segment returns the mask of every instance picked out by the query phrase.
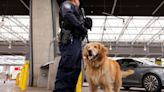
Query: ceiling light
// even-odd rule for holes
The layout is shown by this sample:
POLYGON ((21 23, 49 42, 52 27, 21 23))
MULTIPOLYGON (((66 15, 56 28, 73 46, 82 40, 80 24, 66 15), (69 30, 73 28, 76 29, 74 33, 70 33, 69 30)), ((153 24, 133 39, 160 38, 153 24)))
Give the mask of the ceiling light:
POLYGON ((110 44, 109 50, 112 50, 112 46, 110 44))
POLYGON ((11 45, 9 44, 8 48, 11 49, 11 45))
POLYGON ((9 44, 8 48, 11 49, 12 48, 11 43, 10 41, 9 44))
POLYGON ((148 50, 147 49, 145 45, 144 47, 144 51, 148 50))

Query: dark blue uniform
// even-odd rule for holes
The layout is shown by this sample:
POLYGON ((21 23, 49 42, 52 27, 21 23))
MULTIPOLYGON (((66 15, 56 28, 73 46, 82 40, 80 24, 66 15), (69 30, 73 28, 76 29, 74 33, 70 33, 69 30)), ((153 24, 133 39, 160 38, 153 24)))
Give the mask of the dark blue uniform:
POLYGON ((82 15, 81 15, 79 10, 78 7, 74 6, 70 1, 66 1, 61 5, 60 10, 60 16, 59 20, 61 29, 63 29, 70 30, 72 35, 71 42, 67 44, 63 44, 62 42, 59 43, 59 47, 61 54, 61 59, 59 63, 56 79, 55 84, 55 88, 53 92, 74 92, 77 82, 79 74, 81 70, 81 61, 82 57, 81 42, 84 37, 87 33, 87 29, 84 27, 82 15))

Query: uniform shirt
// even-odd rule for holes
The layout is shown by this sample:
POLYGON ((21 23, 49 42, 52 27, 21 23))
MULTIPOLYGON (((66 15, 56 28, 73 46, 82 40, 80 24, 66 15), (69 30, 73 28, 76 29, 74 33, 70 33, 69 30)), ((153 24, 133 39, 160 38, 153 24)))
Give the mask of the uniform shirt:
MULTIPOLYGON (((66 1, 64 2, 63 2, 62 6, 61 4, 59 15, 60 13, 60 25, 62 25, 61 21, 62 22, 64 22, 64 28, 73 29, 77 30, 81 33, 83 34, 87 33, 87 30, 84 26, 83 20, 84 20, 82 15, 81 15, 80 11, 77 6, 73 5, 70 1, 66 1)), ((62 29, 62 26, 61 27, 62 29)))

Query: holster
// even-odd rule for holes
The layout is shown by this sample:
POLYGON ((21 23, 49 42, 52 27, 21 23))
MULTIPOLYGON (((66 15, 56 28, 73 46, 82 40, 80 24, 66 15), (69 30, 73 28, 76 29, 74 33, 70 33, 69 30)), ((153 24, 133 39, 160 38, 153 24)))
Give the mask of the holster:
POLYGON ((66 44, 67 44, 71 43, 72 37, 71 31, 69 30, 67 30, 63 28, 60 33, 60 38, 59 38, 61 43, 66 44))

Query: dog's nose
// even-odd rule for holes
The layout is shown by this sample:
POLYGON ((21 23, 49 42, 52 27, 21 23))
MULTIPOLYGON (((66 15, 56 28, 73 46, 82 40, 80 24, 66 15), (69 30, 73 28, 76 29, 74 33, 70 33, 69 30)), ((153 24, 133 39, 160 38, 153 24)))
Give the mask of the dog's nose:
POLYGON ((89 56, 92 56, 92 50, 88 50, 89 56))

